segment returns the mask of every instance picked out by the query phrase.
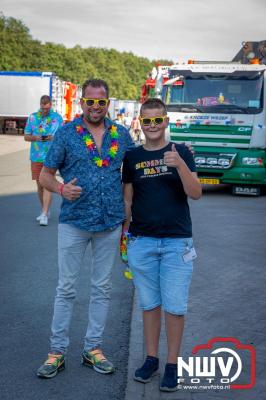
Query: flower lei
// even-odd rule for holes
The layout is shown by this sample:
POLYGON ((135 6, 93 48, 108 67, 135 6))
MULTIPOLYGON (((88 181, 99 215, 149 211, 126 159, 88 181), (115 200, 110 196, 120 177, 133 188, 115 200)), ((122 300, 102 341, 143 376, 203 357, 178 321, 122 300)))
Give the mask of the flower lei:
POLYGON ((83 126, 77 124, 76 129, 77 133, 80 135, 87 148, 92 156, 92 159, 98 167, 108 167, 110 163, 110 161, 116 157, 118 150, 119 146, 118 145, 118 140, 117 140, 119 136, 117 131, 117 127, 114 125, 111 126, 110 131, 111 139, 111 143, 110 148, 109 148, 107 157, 103 159, 96 155, 97 151, 97 148, 92 136, 83 126))

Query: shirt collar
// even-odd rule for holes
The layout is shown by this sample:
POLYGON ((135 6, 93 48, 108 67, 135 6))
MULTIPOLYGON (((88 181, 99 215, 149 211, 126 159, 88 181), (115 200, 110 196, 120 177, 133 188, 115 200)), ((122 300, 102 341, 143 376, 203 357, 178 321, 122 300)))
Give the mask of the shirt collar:
POLYGON ((51 116, 53 112, 53 109, 51 108, 48 113, 47 115, 43 116, 41 108, 40 110, 39 108, 38 113, 40 113, 44 119, 45 118, 51 116))

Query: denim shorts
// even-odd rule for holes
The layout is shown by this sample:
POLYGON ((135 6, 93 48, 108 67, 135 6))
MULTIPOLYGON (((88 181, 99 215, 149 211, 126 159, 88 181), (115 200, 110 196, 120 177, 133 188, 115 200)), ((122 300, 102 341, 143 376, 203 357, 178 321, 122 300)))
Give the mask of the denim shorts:
POLYGON ((187 311, 188 296, 193 267, 193 262, 187 259, 186 255, 193 249, 193 242, 192 238, 165 238, 143 237, 129 237, 127 246, 128 262, 133 274, 134 283, 139 299, 141 310, 151 310, 161 305, 165 312, 177 315, 184 315, 187 311))

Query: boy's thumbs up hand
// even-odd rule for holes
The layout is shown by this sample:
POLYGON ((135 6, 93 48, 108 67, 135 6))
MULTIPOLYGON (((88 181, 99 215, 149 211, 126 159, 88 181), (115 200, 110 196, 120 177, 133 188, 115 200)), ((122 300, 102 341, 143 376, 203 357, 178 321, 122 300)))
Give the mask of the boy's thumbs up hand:
POLYGON ((171 151, 166 151, 164 154, 164 163, 169 167, 179 168, 179 167, 183 161, 178 152, 176 149, 175 144, 172 144, 171 147, 171 151))
POLYGON ((177 151, 175 145, 176 144, 172 144, 172 152, 176 152, 177 154, 177 151))

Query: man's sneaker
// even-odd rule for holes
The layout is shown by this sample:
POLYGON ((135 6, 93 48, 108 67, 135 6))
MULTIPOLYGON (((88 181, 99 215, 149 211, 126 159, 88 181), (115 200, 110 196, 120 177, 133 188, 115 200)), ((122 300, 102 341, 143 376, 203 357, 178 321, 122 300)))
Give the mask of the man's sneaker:
POLYGON ((152 377, 155 376, 157 371, 159 367, 159 359, 156 357, 151 356, 147 356, 145 361, 141 368, 140 368, 136 370, 134 376, 134 380, 144 383, 146 383, 150 382, 152 377))
POLYGON ((42 215, 39 222, 40 224, 40 226, 47 226, 48 224, 48 216, 46 214, 42 214, 42 215))
POLYGON ((170 392, 176 391, 178 389, 178 385, 177 378, 178 380, 177 373, 177 364, 167 363, 165 367, 165 370, 163 378, 161 383, 160 388, 161 391, 170 392))
POLYGON ((61 353, 52 352, 48 354, 48 358, 45 362, 37 371, 37 376, 43 378, 51 378, 57 375, 57 373, 65 368, 65 358, 63 354, 61 353))
MULTIPOLYGON (((42 213, 37 217, 36 218, 37 221, 40 221, 42 216, 46 214, 44 212, 40 212, 42 213)), ((49 220, 50 217, 50 211, 48 211, 47 216, 49 220)))
POLYGON ((112 363, 105 358, 101 350, 99 349, 93 349, 95 350, 88 351, 84 351, 82 354, 82 361, 83 365, 93 368, 95 371, 104 374, 109 374, 114 372, 114 367, 112 363))

